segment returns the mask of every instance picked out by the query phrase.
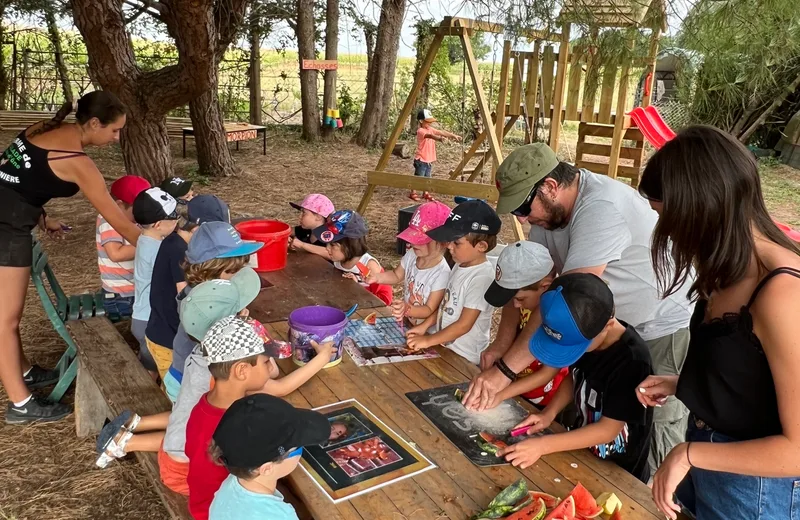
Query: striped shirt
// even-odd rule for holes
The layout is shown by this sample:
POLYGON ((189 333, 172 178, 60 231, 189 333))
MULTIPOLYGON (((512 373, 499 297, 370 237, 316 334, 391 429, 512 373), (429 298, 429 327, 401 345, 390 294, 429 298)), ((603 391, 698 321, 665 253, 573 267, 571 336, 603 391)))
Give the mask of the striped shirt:
POLYGON ((121 236, 102 216, 98 215, 96 223, 96 243, 98 259, 98 265, 103 289, 109 292, 115 293, 123 297, 133 297, 135 293, 134 284, 134 261, 115 262, 111 260, 103 246, 109 243, 115 242, 125 245, 131 244, 121 236))

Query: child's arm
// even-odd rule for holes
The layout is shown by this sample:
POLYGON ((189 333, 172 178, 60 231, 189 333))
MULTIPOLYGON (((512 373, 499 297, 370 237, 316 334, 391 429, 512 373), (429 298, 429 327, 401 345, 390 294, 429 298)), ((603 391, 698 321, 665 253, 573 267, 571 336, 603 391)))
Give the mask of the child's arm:
POLYGON ((327 260, 330 260, 330 256, 328 252, 326 247, 303 242, 295 238, 292 243, 293 248, 302 250, 309 253, 315 254, 324 258, 327 260))
POLYGON ((417 319, 424 319, 436 314, 444 297, 445 289, 431 292, 425 304, 420 306, 407 306, 406 316, 417 319))
POLYGON ((445 130, 437 129, 433 128, 429 128, 429 132, 426 136, 426 138, 430 138, 441 142, 444 138, 453 140, 457 141, 461 141, 462 137, 458 135, 452 133, 445 130))
POLYGON ((124 244, 121 242, 112 241, 104 244, 103 247, 109 259, 114 262, 134 261, 136 249, 134 245, 128 244, 124 244))
MULTIPOLYGON (((414 336, 408 339, 407 343, 410 348, 414 350, 427 348, 439 344, 444 344, 453 341, 469 332, 482 312, 478 309, 464 308, 461 313, 457 321, 451 324, 439 331, 431 335, 423 334, 414 336)), ((425 323, 431 319, 429 318, 425 323)))
POLYGON ((495 339, 486 350, 481 353, 480 367, 482 371, 489 368, 508 351, 517 336, 517 330, 521 319, 519 311, 511 302, 502 307, 501 313, 501 317, 495 339))
POLYGON ((393 285, 401 283, 405 278, 405 270, 401 263, 391 271, 380 272, 380 267, 375 271, 373 262, 369 262, 368 266, 370 269, 370 274, 365 279, 366 284, 380 284, 393 285))
POLYGON ((523 377, 512 383, 503 390, 498 393, 496 399, 495 403, 499 403, 506 399, 520 395, 545 385, 553 379, 558 373, 560 369, 543 365, 535 372, 527 376, 523 377))
POLYGON ((305 365, 294 370, 283 378, 269 379, 258 393, 263 393, 277 397, 283 397, 291 393, 307 382, 329 362, 334 350, 333 343, 327 343, 320 345, 315 342, 311 342, 317 354, 305 365))

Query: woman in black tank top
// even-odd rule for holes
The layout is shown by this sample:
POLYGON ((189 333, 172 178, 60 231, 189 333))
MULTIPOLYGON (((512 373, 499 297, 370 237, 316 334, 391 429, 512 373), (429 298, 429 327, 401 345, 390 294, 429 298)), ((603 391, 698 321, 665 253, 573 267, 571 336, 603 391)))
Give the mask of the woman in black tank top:
POLYGON ((672 519, 680 508, 673 500, 673 492, 682 506, 701 520, 745 519, 750 520, 800 518, 800 304, 800 248, 776 227, 764 204, 756 160, 744 146, 728 134, 711 127, 694 126, 682 131, 651 158, 644 172, 639 189, 660 216, 653 235, 653 262, 663 294, 669 294, 681 285, 693 268, 697 274, 689 294, 697 303, 690 327, 691 341, 681 376, 651 376, 640 385, 638 397, 646 406, 657 406, 667 395, 675 395, 692 411, 686 441, 675 447, 665 459, 653 478, 653 494, 657 507, 672 519))
POLYGON ((4 290, 0 312, 0 378, 9 398, 5 422, 18 424, 41 420, 57 420, 71 412, 66 405, 48 403, 31 396, 31 390, 57 382, 57 373, 30 364, 22 350, 19 328, 29 281, 32 258, 32 230, 37 223, 50 230, 52 225, 45 216, 43 205, 53 198, 73 196, 81 191, 105 219, 131 243, 136 243, 140 231, 123 213, 108 192, 102 175, 83 150, 87 146, 102 146, 118 140, 120 131, 125 123, 125 107, 113 94, 96 90, 79 99, 76 117, 77 123, 71 124, 62 122, 72 109, 72 104, 65 104, 52 120, 35 124, 18 135, 0 158, 0 286, 4 290))

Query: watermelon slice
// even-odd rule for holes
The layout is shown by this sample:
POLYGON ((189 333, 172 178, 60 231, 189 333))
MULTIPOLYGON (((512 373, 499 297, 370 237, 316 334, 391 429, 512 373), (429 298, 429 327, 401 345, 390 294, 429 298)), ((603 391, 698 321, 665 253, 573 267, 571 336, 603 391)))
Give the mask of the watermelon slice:
POLYGON ((544 501, 540 498, 535 500, 532 504, 505 518, 505 520, 542 520, 546 513, 546 506, 544 501))
POLYGON ((554 508, 560 502, 560 498, 542 492, 534 491, 530 491, 529 493, 532 498, 534 502, 538 499, 543 500, 547 509, 554 508))
POLYGON ((508 444, 503 441, 498 439, 493 435, 489 433, 485 432, 480 432, 479 434, 482 439, 488 443, 498 448, 498 449, 502 449, 508 447, 508 444))
POLYGON ((359 261, 356 265, 356 266, 360 273, 363 278, 365 279, 370 275, 370 271, 368 267, 359 261))
POLYGON ((603 513, 603 508, 599 506, 589 491, 579 482, 570 493, 568 496, 574 499, 576 514, 579 517, 587 519, 595 518, 596 517, 603 513))
POLYGON ((364 322, 369 325, 376 325, 377 321, 377 314, 378 313, 374 312, 364 318, 364 322))
POLYGON ((574 498, 572 496, 568 496, 554 509, 550 513, 544 520, 576 520, 576 515, 574 498))

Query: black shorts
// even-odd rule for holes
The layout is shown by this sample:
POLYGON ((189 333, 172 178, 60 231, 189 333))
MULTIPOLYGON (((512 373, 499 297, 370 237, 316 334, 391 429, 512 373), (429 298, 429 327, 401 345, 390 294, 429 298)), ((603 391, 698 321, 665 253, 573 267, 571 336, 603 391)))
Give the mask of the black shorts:
POLYGON ((33 238, 31 232, 36 225, 42 213, 42 208, 30 204, 14 191, 0 185, 0 267, 30 267, 32 263, 32 252, 33 238))

